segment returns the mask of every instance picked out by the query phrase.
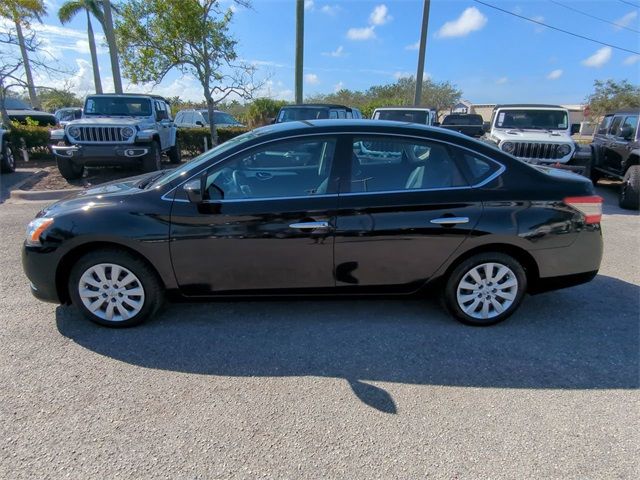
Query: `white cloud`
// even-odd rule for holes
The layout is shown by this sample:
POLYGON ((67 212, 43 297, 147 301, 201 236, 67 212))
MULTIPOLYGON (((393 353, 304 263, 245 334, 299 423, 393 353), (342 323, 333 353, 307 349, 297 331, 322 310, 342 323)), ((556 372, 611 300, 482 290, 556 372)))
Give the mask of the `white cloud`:
POLYGON ((312 10, 314 6, 314 1, 312 0, 305 0, 304 3, 304 9, 307 10, 312 10))
POLYGON ((415 42, 415 43, 405 46, 405 50, 418 50, 420 45, 420 41, 415 42))
POLYGON ((402 78, 408 78, 412 76, 413 75, 411 72, 405 71, 397 71, 393 73, 393 77, 397 80, 398 80, 402 78))
MULTIPOLYGON (((545 29, 546 28, 540 25, 536 25, 534 28, 534 32, 536 33, 540 33, 544 31, 545 29)), ((532 19, 538 22, 544 22, 545 18, 543 17, 545 16, 540 15, 532 17, 532 19)))
POLYGON ((333 16, 340 12, 342 10, 340 6, 338 5, 325 5, 321 7, 320 11, 325 14, 333 16))
POLYGON ((560 78, 563 74, 563 70, 561 69, 555 69, 548 74, 546 78, 550 80, 555 80, 560 78))
POLYGON ((320 81, 317 75, 312 73, 309 73, 304 75, 304 79, 307 84, 312 85, 316 85, 320 83, 320 81))
POLYGON ((638 16, 637 11, 631 11, 622 17, 618 19, 614 23, 618 24, 613 29, 619 30, 625 27, 635 24, 635 21, 638 16))
POLYGON ((487 23, 487 17, 482 14, 476 7, 469 7, 463 11, 461 15, 455 20, 446 22, 436 33, 436 38, 443 38, 460 37, 465 36, 474 31, 481 30, 487 23))
POLYGON ((344 82, 340 81, 335 85, 334 86, 334 92, 338 92, 343 89, 344 89, 344 82))
POLYGON ((376 37, 373 25, 368 27, 358 28, 350 28, 347 32, 347 38, 351 40, 367 40, 372 39, 376 37))
POLYGON ((388 9, 386 5, 382 4, 375 7, 371 13, 369 17, 369 22, 371 25, 378 26, 383 25, 391 21, 393 17, 388 14, 388 9))
POLYGON ((612 55, 612 47, 604 47, 599 49, 592 55, 586 59, 582 61, 583 65, 588 67, 599 68, 601 67, 609 61, 612 55))
POLYGON ((338 58, 338 57, 342 57, 346 56, 343 45, 339 45, 336 50, 329 52, 323 52, 322 55, 327 56, 338 58))
POLYGON ((627 57, 623 62, 624 65, 633 65, 640 61, 640 55, 631 55, 627 57))
POLYGON ((508 77, 500 77, 500 78, 496 80, 496 84, 501 85, 506 84, 508 81, 508 77))

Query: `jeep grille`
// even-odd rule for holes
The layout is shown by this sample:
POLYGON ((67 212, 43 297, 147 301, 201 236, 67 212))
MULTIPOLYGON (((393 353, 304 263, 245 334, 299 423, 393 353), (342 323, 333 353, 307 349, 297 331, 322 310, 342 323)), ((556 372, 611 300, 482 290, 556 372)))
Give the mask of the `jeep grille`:
POLYGON ((77 127, 80 131, 79 137, 73 137, 80 142, 125 142, 121 134, 121 127, 93 127, 81 126, 77 127))
POLYGON ((558 158, 557 153, 561 144, 524 142, 516 142, 513 155, 520 158, 549 159, 554 159, 558 158))

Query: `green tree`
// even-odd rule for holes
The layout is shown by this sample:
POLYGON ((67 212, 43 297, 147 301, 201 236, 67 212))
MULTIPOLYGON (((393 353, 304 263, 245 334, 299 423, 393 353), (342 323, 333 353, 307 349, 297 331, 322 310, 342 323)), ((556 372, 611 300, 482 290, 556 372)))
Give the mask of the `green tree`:
POLYGON ((288 102, 279 100, 275 100, 268 98, 259 98, 248 104, 244 118, 245 121, 249 127, 253 128, 267 124, 272 119, 276 116, 281 107, 287 104, 288 102))
POLYGON ((609 79, 607 80, 596 80, 594 83, 594 92, 586 98, 590 113, 590 117, 597 121, 601 117, 607 113, 626 108, 636 108, 640 107, 640 86, 632 84, 626 80, 618 81, 609 79))
POLYGON ((104 25, 104 15, 102 9, 100 0, 69 0, 62 5, 58 12, 58 17, 61 23, 65 24, 71 21, 80 11, 84 11, 86 15, 88 40, 91 58, 95 89, 96 93, 103 93, 98 63, 94 32, 91 20, 91 16, 95 17, 101 25, 104 25))
POLYGON ((38 95, 41 101, 43 110, 52 112, 60 108, 69 107, 83 107, 83 100, 67 89, 38 89, 38 95))
MULTIPOLYGON (((247 99, 264 84, 254 82, 255 67, 237 62, 236 43, 228 31, 233 15, 232 8, 223 11, 218 0, 132 0, 123 5, 120 17, 116 23, 116 30, 119 49, 122 54, 124 75, 134 83, 152 82, 157 84, 173 69, 183 74, 193 76, 201 85, 209 114, 209 118, 213 119, 213 112, 217 104, 232 95, 247 99)), ((215 124, 211 123, 210 128, 213 145, 218 143, 215 124)), ((247 6, 249 2, 242 0, 234 0, 239 4, 247 6)))
POLYGON ((42 0, 3 0, 0 3, 0 18, 4 18, 14 23, 17 37, 17 43, 21 52, 22 62, 22 67, 25 73, 27 87, 32 107, 37 109, 40 108, 40 103, 37 97, 29 56, 28 42, 25 38, 23 31, 23 27, 29 28, 31 20, 35 20, 41 22, 41 18, 46 14, 46 8, 42 0))

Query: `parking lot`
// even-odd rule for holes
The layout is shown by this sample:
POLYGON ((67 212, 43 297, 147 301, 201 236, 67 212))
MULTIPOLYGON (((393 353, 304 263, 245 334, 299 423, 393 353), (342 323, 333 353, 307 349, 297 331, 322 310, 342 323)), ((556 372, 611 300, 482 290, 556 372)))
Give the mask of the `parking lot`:
POLYGON ((638 478, 640 453, 639 408, 640 218, 636 212, 618 209, 614 186, 599 186, 598 193, 606 198, 604 219, 605 253, 600 275, 590 284, 528 298, 511 320, 491 328, 468 328, 447 317, 435 299, 317 299, 168 304, 158 319, 135 329, 111 330, 88 323, 70 308, 41 303, 31 297, 19 260, 25 225, 44 204, 4 202, 0 207, 0 299, 0 478, 426 478, 638 478))

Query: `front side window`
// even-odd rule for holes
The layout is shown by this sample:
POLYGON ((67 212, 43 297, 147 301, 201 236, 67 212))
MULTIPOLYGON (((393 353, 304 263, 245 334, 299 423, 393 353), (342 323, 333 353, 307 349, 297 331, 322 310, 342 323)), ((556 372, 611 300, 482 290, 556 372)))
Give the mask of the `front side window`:
POLYGON ((638 116, 627 116, 623 124, 621 129, 621 133, 626 128, 630 128, 632 133, 631 132, 630 138, 635 138, 635 136, 637 128, 638 120, 638 116))
POLYGON ((612 122, 609 130, 609 134, 614 136, 618 136, 620 132, 623 118, 622 116, 615 116, 612 122))
POLYGON ((468 184, 453 158, 453 148, 436 142, 388 137, 355 137, 353 143, 353 152, 351 174, 351 192, 377 192, 458 187, 467 186, 468 184))
POLYGON ((147 98, 127 97, 105 96, 97 96, 95 97, 90 97, 86 100, 84 112, 87 115, 106 116, 104 115, 115 116, 151 116, 151 101, 147 98))
POLYGON ((314 139, 274 142, 262 147, 258 147, 247 154, 242 154, 216 167, 206 175, 205 199, 212 200, 256 199, 286 197, 307 197, 327 192, 336 143, 336 138, 314 139))
POLYGON ((568 116, 566 111, 562 110, 513 110, 502 110, 498 112, 496 120, 495 126, 499 128, 542 130, 552 130, 556 129, 565 130, 568 128, 568 116))
POLYGON ((606 134, 611 123, 611 121, 613 117, 609 115, 604 117, 599 125, 597 133, 600 134, 606 134))

